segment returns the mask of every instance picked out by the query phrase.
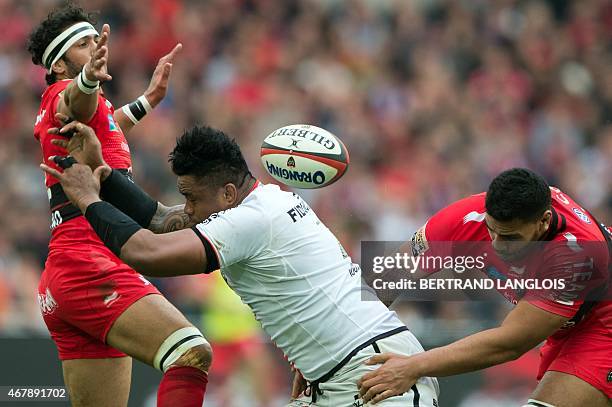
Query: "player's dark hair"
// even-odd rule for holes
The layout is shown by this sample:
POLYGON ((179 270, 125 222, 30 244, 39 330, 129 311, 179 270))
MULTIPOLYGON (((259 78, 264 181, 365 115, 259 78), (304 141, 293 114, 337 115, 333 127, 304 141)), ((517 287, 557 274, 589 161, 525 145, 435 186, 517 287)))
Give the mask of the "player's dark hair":
MULTIPOLYGON (((36 27, 30 34, 27 44, 27 48, 31 55, 32 62, 37 65, 44 66, 42 58, 46 48, 57 36, 70 26, 80 22, 88 22, 95 26, 97 19, 97 13, 89 13, 71 2, 66 2, 64 5, 50 12, 45 20, 36 27)), ((50 72, 45 77, 47 84, 53 84, 56 80, 55 72, 50 72)))
POLYGON ((221 131, 207 126, 194 126, 177 139, 177 143, 169 158, 174 173, 179 176, 186 175, 191 175, 199 177, 205 177, 211 186, 222 186, 228 183, 232 183, 238 187, 242 185, 250 172, 237 143, 221 131))
POLYGON ((491 183, 487 193, 485 202, 487 213, 495 219, 502 222, 515 220, 532 221, 539 219, 546 210, 550 209, 551 205, 551 195, 548 183, 539 175, 527 169, 521 168, 514 168, 505 171, 498 175, 491 183))

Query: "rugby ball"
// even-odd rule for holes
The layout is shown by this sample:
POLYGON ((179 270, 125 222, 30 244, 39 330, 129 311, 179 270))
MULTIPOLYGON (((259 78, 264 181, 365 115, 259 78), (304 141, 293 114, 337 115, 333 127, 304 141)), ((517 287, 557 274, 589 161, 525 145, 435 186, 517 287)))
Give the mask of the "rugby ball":
POLYGON ((261 149, 261 161, 265 169, 274 179, 291 187, 308 189, 319 188, 331 184, 341 178, 348 168, 349 162, 349 154, 343 143, 331 133, 321 128, 312 125, 296 124, 280 128, 272 132, 264 139, 261 149))

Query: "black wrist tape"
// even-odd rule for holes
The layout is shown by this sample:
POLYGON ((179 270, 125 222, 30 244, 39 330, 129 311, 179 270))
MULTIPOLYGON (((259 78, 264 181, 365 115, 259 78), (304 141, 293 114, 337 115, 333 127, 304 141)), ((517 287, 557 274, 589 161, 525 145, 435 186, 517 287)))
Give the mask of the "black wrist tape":
POLYGON ((137 223, 144 228, 148 228, 152 219, 156 212, 158 207, 158 202, 152 198, 136 184, 118 170, 114 170, 101 185, 101 195, 102 199, 112 204, 122 212, 129 216, 137 223))
POLYGON ((137 99, 129 104, 128 107, 130 111, 136 120, 139 121, 147 114, 147 112, 141 101, 137 99))
POLYGON ((102 241, 115 255, 119 257, 123 246, 131 236, 142 229, 134 220, 120 211, 111 204, 103 201, 99 201, 88 206, 85 213, 86 218, 96 233, 102 241))

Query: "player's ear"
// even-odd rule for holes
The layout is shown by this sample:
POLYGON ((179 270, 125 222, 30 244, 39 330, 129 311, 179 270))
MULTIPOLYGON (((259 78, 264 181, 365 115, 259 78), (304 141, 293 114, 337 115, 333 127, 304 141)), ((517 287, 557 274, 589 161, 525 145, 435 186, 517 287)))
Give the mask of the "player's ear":
POLYGON ((228 205, 235 205, 238 197, 237 190, 236 186, 232 183, 229 183, 224 186, 224 193, 223 198, 228 205))
POLYGON ((550 225, 552 218, 552 212, 549 208, 549 210, 546 210, 540 219, 539 224, 539 228, 541 232, 546 232, 548 229, 550 225))
POLYGON ((61 58, 60 57, 52 66, 52 72, 56 74, 57 75, 61 75, 66 73, 66 69, 67 69, 65 61, 61 58))

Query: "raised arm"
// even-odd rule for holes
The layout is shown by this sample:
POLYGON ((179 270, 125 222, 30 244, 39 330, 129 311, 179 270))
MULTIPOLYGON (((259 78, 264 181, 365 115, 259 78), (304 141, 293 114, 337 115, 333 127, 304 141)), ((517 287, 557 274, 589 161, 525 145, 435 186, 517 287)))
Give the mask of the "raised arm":
POLYGON ((96 44, 94 52, 90 61, 86 63, 82 71, 67 86, 63 92, 57 107, 57 112, 65 114, 81 122, 88 122, 94 115, 97 109, 99 89, 99 82, 113 79, 107 72, 108 52, 108 43, 110 32, 109 24, 105 24, 102 29, 102 32, 96 44))

